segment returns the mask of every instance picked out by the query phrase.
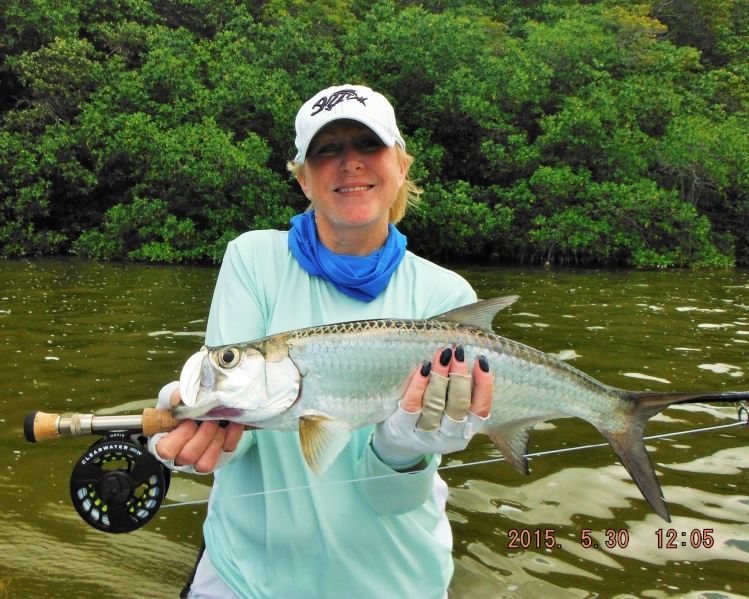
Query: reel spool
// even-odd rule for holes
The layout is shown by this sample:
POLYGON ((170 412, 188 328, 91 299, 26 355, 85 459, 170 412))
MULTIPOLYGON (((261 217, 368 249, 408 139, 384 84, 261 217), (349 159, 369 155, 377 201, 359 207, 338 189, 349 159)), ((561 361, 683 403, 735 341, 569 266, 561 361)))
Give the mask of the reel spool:
POLYGON ((130 442, 130 435, 123 433, 109 433, 107 436, 94 443, 76 463, 71 476, 70 487, 71 499, 79 515, 90 525, 99 530, 110 533, 122 533, 134 531, 148 523, 157 512, 168 490, 169 482, 169 471, 145 448, 130 442))

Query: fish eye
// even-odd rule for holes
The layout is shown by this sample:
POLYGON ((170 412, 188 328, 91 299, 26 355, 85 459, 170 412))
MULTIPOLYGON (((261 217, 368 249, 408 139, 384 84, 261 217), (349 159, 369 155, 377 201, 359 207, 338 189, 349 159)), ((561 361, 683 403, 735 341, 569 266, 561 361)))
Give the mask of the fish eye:
POLYGON ((216 355, 217 362, 221 367, 230 368, 236 367, 241 358, 241 352, 238 348, 232 347, 220 350, 216 355))

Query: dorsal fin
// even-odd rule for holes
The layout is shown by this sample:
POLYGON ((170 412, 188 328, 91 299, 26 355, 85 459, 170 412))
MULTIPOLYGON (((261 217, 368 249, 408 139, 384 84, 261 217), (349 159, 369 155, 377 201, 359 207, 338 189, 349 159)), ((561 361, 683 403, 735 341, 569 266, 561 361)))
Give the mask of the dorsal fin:
POLYGON ((431 318, 430 320, 437 320, 465 325, 471 325, 476 326, 491 332, 492 330, 492 321, 497 312, 509 306, 519 299, 520 296, 513 295, 484 300, 455 309, 431 318))

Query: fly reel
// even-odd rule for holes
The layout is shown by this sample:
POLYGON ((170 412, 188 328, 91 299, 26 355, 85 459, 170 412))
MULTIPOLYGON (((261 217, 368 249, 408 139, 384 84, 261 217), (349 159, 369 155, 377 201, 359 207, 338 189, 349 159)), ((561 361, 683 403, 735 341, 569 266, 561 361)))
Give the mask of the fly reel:
POLYGON ((105 437, 93 444, 76 463, 71 476, 70 487, 71 499, 79 515, 90 525, 99 530, 110 533, 124 533, 139 529, 151 520, 158 510, 169 488, 169 471, 145 448, 132 442, 129 433, 109 433, 105 437))

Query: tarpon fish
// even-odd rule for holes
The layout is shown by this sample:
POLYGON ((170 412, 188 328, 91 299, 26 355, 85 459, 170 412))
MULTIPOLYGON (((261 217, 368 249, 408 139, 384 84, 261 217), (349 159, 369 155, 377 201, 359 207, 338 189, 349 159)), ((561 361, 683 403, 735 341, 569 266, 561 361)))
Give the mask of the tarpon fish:
POLYGON ((382 422, 395 411, 411 373, 438 349, 463 344, 468 365, 481 355, 487 358, 494 381, 493 405, 483 431, 513 467, 528 474, 527 451, 530 430, 538 423, 558 418, 578 417, 594 425, 602 433, 654 511, 667 522, 671 519, 642 437, 648 419, 672 404, 711 401, 735 402, 749 398, 749 392, 725 393, 669 393, 629 391, 608 386, 546 353, 492 333, 491 323, 496 313, 518 300, 517 295, 481 301, 425 320, 377 319, 319 326, 278 334, 246 343, 202 349, 187 361, 180 376, 181 402, 171 410, 175 418, 224 419, 265 429, 298 430, 305 460, 318 475, 325 471, 348 442, 353 429, 382 422))

